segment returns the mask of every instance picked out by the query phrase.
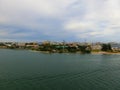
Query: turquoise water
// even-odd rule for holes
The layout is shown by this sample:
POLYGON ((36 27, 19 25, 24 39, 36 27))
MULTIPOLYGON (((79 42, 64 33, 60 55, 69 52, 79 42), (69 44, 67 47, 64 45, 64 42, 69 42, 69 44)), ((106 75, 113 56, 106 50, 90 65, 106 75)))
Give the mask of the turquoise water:
POLYGON ((12 50, 0 49, 0 90, 120 90, 120 55, 92 55, 88 54, 84 55, 76 54, 56 54, 58 53, 52 54, 48 54, 37 52, 28 51, 22 50, 12 50))

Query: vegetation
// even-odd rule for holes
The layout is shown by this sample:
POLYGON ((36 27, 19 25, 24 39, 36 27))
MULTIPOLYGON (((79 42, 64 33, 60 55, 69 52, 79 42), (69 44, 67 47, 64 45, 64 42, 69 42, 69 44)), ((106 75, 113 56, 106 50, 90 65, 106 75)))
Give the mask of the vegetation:
POLYGON ((100 50, 105 51, 111 52, 112 50, 111 45, 109 44, 102 44, 102 49, 100 50))
POLYGON ((52 45, 48 43, 47 44, 41 45, 39 46, 39 50, 42 51, 56 52, 61 53, 68 53, 66 52, 74 53, 78 52, 85 53, 91 53, 91 49, 90 46, 85 45, 84 47, 84 45, 80 46, 72 46, 65 44, 67 45, 52 45))
POLYGON ((52 53, 80 53, 85 54, 93 52, 98 52, 102 51, 107 52, 114 52, 112 48, 111 49, 111 44, 104 44, 106 43, 100 44, 95 44, 97 45, 93 44, 95 45, 93 49, 92 43, 91 45, 86 43, 82 44, 84 43, 81 44, 77 43, 64 43, 66 42, 62 43, 54 43, 46 42, 44 43, 39 44, 37 43, 18 43, 20 44, 16 43, 0 43, 0 48, 4 48, 15 49, 26 49, 39 51, 43 51, 47 52, 45 51, 52 53))

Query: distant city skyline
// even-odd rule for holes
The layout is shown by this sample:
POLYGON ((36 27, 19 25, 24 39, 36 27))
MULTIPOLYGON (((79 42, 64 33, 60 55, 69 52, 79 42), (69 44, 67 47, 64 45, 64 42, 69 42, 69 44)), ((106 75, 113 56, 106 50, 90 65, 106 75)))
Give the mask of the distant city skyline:
POLYGON ((70 41, 75 41, 84 42, 85 40, 89 42, 116 42, 120 42, 119 37, 120 39, 120 34, 119 36, 120 30, 120 0, 0 0, 0 41, 42 41, 46 40, 55 41, 62 41, 64 40, 69 42, 70 41))

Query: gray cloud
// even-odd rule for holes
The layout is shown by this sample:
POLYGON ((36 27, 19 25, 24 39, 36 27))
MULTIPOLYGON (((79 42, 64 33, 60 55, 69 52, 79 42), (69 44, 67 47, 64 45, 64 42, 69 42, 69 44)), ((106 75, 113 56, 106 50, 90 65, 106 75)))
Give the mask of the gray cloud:
POLYGON ((91 40, 95 40, 95 41, 99 40, 103 40, 103 38, 107 40, 112 40, 117 41, 119 36, 118 34, 120 31, 120 1, 118 0, 9 0, 0 0, 0 38, 4 40, 6 40, 10 38, 20 40, 18 39, 33 40, 31 39, 38 40, 42 40, 51 38, 52 39, 57 38, 54 40, 60 40, 64 39, 69 40, 80 40, 85 38, 89 38, 91 40))

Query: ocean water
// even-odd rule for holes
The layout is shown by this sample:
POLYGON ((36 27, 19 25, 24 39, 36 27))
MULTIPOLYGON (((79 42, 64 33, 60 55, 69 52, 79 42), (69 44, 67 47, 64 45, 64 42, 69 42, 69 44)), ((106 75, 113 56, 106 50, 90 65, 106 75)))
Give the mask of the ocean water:
POLYGON ((59 53, 49 54, 29 51, 23 50, 14 50, 0 49, 0 90, 120 90, 120 55, 100 55, 82 54, 84 55, 76 54, 57 54, 59 53))

